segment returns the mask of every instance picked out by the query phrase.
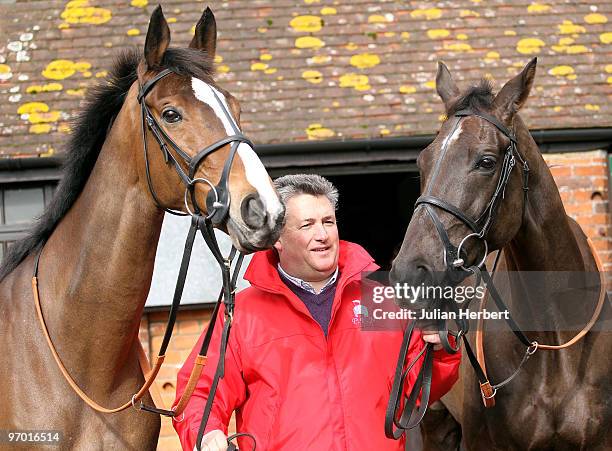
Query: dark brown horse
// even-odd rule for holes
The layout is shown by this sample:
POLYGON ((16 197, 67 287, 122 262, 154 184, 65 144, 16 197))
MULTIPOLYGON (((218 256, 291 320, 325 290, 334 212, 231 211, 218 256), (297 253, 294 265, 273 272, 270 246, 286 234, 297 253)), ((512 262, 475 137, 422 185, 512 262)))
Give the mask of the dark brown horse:
MULTIPOLYGON (((150 450, 156 447, 160 423, 158 416, 129 409, 113 414, 97 413, 80 399, 62 377, 43 335, 36 313, 31 283, 35 259, 40 249, 39 288, 42 310, 53 344, 71 377, 86 394, 102 406, 114 408, 128 401, 144 382, 139 362, 138 326, 150 285, 164 211, 160 206, 183 211, 205 205, 210 186, 203 179, 216 183, 232 150, 224 139, 238 133, 239 102, 215 83, 212 77, 217 25, 208 7, 197 25, 190 48, 169 48, 170 31, 159 6, 151 16, 143 57, 134 52, 123 54, 111 71, 108 83, 98 88, 78 121, 68 149, 65 172, 54 199, 27 239, 14 244, 1 267, 0 298, 0 430, 51 430, 63 433, 60 449, 150 450), (217 142, 216 150, 206 156, 195 170, 194 198, 185 195, 187 187, 176 166, 189 173, 185 160, 217 142), (143 125, 139 100, 143 101, 164 134, 165 151, 161 149, 157 138, 143 125), (168 143, 171 139, 184 154, 168 143), (139 99, 139 91, 147 94, 139 99)), ((227 175, 231 203, 225 220, 219 223, 239 250, 252 251, 271 246, 277 238, 284 210, 267 174, 250 145, 241 140, 227 175)))
MULTIPOLYGON (((393 265, 392 275, 396 280, 418 284, 424 279, 454 285, 453 271, 458 267, 477 265, 485 253, 484 240, 488 241, 488 252, 503 249, 502 264, 509 271, 571 272, 585 275, 597 271, 596 262, 585 235, 575 221, 567 216, 553 178, 526 126, 518 114, 527 99, 535 77, 536 62, 535 58, 495 96, 488 81, 461 93, 443 64, 438 65, 437 91, 445 105, 447 118, 434 141, 420 155, 418 160, 423 198, 414 212, 400 252, 393 265), (474 235, 460 246, 465 252, 454 252, 461 240, 474 231, 484 231, 482 239, 474 235), (507 182, 498 190, 504 175, 508 175, 507 182), (510 137, 517 139, 515 147, 510 137)), ((425 449, 457 450, 463 437, 463 445, 470 450, 603 450, 612 448, 612 387, 610 383, 612 334, 595 327, 573 346, 557 351, 539 349, 524 365, 513 380, 497 392, 495 407, 484 408, 475 374, 464 352, 460 380, 448 396, 428 413, 423 425, 425 449)), ((535 317, 545 317, 555 324, 567 323, 567 305, 553 295, 552 283, 545 279, 538 286, 528 286, 513 278, 506 304, 520 325, 535 317)), ((526 348, 511 331, 488 331, 483 338, 487 369, 491 382, 500 382, 520 366, 526 348)), ((530 340, 551 344, 567 343, 588 322, 596 309, 598 293, 591 296, 575 297, 571 300, 574 329, 531 328, 526 332, 530 340)), ((605 300, 601 317, 610 315, 610 304, 605 300)))

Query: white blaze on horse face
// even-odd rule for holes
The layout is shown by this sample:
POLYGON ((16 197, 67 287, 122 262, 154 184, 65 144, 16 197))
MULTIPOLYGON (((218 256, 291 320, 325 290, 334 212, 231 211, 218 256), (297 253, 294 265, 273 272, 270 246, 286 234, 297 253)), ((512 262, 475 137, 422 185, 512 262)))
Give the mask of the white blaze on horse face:
MULTIPOLYGON (((254 150, 246 143, 239 143, 237 154, 241 159, 245 168, 247 181, 257 190, 268 212, 271 219, 276 219, 282 210, 282 205, 272 186, 267 172, 254 150)), ((236 130, 240 130, 235 120, 231 115, 231 111, 227 103, 224 95, 213 87, 197 78, 192 78, 192 88, 196 98, 209 106, 215 113, 223 125, 228 135, 234 135, 236 130), (227 112, 223 110, 223 106, 227 112)))
POLYGON ((443 140, 441 148, 443 149, 443 151, 455 141, 457 140, 462 130, 462 126, 461 122, 459 122, 450 135, 449 135, 443 140))

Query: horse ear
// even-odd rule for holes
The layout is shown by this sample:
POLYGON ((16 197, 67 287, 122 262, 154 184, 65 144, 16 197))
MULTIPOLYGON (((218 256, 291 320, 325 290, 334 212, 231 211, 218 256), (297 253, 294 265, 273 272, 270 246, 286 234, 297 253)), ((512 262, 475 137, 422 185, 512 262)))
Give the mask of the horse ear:
POLYGON ((170 30, 163 14, 161 6, 159 4, 152 13, 145 42, 144 53, 146 62, 149 69, 159 66, 162 62, 163 56, 169 45, 170 41, 170 30))
POLYGON ((536 71, 537 57, 531 60, 519 74, 505 84, 495 98, 493 105, 504 120, 508 120, 517 112, 522 108, 528 97, 534 81, 536 71))
POLYGON ((211 9, 207 7, 198 22, 195 28, 195 33, 189 47, 197 49, 204 50, 211 59, 214 59, 216 50, 217 31, 215 18, 211 9))
POLYGON ((439 61, 438 64, 438 68, 436 78, 436 89, 438 94, 444 103, 447 110, 448 110, 452 102, 460 93, 460 92, 452 77, 448 68, 443 62, 439 61))

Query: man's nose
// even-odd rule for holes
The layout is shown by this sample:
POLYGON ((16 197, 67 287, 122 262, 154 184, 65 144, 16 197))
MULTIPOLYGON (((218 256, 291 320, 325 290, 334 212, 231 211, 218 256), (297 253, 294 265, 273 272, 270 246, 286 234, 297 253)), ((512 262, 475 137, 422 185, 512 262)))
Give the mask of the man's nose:
POLYGON ((324 241, 328 238, 328 234, 326 229, 324 225, 319 223, 316 227, 315 235, 315 239, 320 241, 324 241))

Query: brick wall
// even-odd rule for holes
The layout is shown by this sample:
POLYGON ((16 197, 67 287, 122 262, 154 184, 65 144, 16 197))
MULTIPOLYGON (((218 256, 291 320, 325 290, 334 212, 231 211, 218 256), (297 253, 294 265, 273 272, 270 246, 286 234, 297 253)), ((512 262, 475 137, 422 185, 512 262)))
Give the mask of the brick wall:
MULTIPOLYGON (((609 172, 606 151, 586 152, 545 155, 561 194, 567 213, 579 222, 587 234, 593 241, 607 271, 612 268, 612 250, 610 234, 610 214, 608 206, 609 172)), ((209 320, 211 309, 183 311, 177 316, 177 322, 164 365, 159 374, 157 381, 166 407, 170 407, 174 399, 176 377, 176 373, 190 352, 209 320)), ((155 356, 161 343, 167 317, 167 312, 148 313, 143 317, 140 336, 146 351, 152 351, 155 356)), ((180 450, 180 444, 169 419, 163 419, 158 447, 158 451, 171 451, 180 450)), ((229 430, 234 430, 233 423, 229 430)))
MULTIPOLYGON (((609 204, 609 172, 607 151, 593 151, 587 152, 544 155, 549 166, 557 184, 568 215, 575 219, 592 241, 604 266, 606 273, 612 269, 611 222, 609 204)), ((612 280, 608 280, 608 290, 612 289, 612 280)))

